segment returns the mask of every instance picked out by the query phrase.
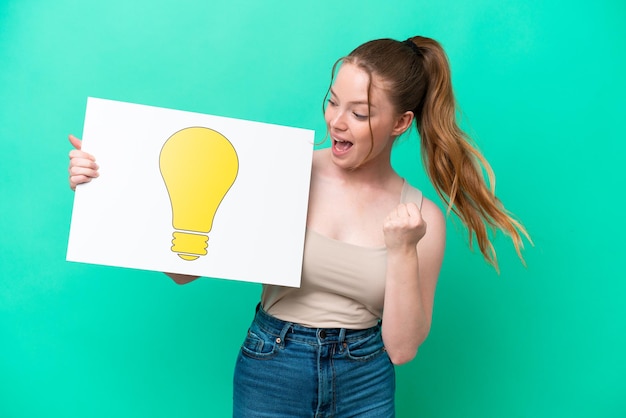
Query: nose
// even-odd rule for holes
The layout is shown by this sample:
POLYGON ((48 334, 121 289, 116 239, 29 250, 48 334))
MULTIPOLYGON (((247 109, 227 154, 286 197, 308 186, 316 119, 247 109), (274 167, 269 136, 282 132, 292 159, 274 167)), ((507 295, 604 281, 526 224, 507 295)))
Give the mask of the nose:
POLYGON ((345 114, 346 113, 339 109, 333 109, 328 116, 329 116, 328 120, 329 125, 332 129, 337 130, 343 131, 343 130, 347 129, 345 114))

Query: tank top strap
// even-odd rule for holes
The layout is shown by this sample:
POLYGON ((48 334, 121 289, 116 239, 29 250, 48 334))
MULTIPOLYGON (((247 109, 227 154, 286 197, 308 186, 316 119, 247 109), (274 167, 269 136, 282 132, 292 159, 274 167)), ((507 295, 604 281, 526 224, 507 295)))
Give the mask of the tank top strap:
POLYGON ((411 186, 404 178, 404 182, 401 194, 401 203, 405 203, 412 202, 417 204, 420 209, 422 208, 423 195, 421 191, 411 186))

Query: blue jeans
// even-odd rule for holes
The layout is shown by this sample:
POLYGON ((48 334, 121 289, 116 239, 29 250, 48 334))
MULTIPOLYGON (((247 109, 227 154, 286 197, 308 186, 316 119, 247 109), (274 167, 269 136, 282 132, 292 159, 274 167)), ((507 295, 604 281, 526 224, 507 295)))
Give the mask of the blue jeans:
POLYGON ((395 371, 382 342, 380 325, 364 330, 330 329, 309 328, 275 318, 257 307, 256 315, 240 351, 235 368, 233 416, 237 418, 280 418, 284 417, 303 418, 311 417, 320 418, 335 417, 386 418, 395 416, 394 400, 395 384, 395 371))

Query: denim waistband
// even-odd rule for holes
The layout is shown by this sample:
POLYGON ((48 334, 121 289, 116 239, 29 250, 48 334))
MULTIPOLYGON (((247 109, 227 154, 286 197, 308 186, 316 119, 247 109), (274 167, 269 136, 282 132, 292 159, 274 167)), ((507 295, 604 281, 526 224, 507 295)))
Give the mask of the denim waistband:
POLYGON ((380 331, 380 323, 372 327, 365 329, 325 328, 313 328, 307 327, 291 322, 281 320, 264 311, 260 304, 257 307, 254 322, 265 331, 271 334, 275 335, 283 340, 286 338, 304 341, 316 341, 320 343, 339 343, 355 341, 367 337, 380 331))

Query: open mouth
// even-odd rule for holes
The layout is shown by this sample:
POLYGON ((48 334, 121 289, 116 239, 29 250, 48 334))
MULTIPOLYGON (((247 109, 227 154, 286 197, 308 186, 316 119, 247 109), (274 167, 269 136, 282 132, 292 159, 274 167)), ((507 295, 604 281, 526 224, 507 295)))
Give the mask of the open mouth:
POLYGON ((342 140, 334 139, 333 138, 334 149, 340 152, 345 152, 350 149, 353 145, 351 142, 342 140))

